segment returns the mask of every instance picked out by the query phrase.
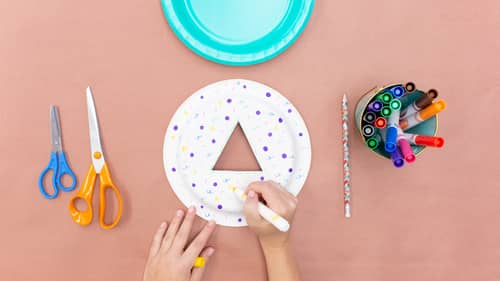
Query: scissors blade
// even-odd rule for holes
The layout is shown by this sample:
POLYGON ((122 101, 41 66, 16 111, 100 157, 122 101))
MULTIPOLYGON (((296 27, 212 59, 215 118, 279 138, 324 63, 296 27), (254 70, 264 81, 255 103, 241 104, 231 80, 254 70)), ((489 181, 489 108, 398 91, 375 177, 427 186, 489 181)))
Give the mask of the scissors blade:
POLYGON ((51 137, 52 149, 54 152, 58 152, 62 151, 62 142, 60 124, 59 115, 58 110, 56 106, 52 105, 50 111, 50 119, 51 137))
POLYGON ((104 157, 100 140, 98 121, 94 103, 93 96, 89 85, 86 90, 87 105, 88 109, 88 114, 89 130, 91 150, 92 155, 91 155, 95 171, 99 173, 102 168, 104 164, 104 157))

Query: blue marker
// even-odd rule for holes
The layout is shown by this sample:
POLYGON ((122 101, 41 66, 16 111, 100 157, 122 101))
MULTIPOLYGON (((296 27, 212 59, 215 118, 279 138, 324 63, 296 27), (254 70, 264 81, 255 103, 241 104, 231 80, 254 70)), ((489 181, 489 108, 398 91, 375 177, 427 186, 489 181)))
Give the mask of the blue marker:
POLYGON ((399 122, 400 110, 399 109, 393 111, 389 118, 386 133, 386 138, 384 147, 386 151, 390 153, 395 151, 397 148, 398 125, 399 122))
POLYGON ((399 98, 405 94, 405 90, 404 87, 400 86, 396 86, 390 89, 390 90, 392 94, 395 98, 399 98))

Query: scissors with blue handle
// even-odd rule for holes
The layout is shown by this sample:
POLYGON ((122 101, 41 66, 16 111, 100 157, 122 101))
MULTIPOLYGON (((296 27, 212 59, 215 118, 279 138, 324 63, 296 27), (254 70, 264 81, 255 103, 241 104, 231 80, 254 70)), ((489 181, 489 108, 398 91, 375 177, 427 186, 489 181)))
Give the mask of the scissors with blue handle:
POLYGON ((70 168, 67 162, 65 153, 62 148, 62 144, 61 131, 58 110, 56 106, 51 106, 50 113, 50 119, 51 137, 52 149, 48 166, 41 172, 39 179, 39 187, 43 196, 48 199, 53 199, 57 197, 60 189, 67 192, 75 189, 77 182, 76 176, 70 168), (44 177, 50 172, 52 172, 52 184, 53 190, 52 195, 48 193, 44 185, 44 177), (72 183, 70 186, 66 186, 61 182, 64 175, 70 176, 72 183))
POLYGON ((92 201, 97 175, 99 175, 99 223, 103 229, 111 229, 117 225, 122 215, 122 198, 119 190, 112 181, 108 167, 107 162, 105 161, 100 139, 98 121, 94 101, 90 87, 87 87, 86 93, 88 113, 89 131, 90 136, 91 156, 92 161, 86 177, 80 189, 70 202, 69 209, 72 219, 78 224, 84 226, 88 225, 92 222, 93 216, 93 205, 92 201), (117 213, 113 221, 109 224, 105 222, 106 200, 106 190, 110 190, 114 192, 118 206, 117 213), (76 205, 77 200, 83 201, 87 206, 86 210, 80 210, 76 205))

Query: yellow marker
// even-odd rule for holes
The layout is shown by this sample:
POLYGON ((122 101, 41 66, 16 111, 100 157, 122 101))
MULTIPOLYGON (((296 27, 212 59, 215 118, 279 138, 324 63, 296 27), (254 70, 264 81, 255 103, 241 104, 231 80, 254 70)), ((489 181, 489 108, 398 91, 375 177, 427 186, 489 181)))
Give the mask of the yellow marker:
POLYGON ((193 265, 195 267, 199 267, 197 268, 204 267, 205 263, 205 261, 204 257, 197 257, 194 262, 193 265))

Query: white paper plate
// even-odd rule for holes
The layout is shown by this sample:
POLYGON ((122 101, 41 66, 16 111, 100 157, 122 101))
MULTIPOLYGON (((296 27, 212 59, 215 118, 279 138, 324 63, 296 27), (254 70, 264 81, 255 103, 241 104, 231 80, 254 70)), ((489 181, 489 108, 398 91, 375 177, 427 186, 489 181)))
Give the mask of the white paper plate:
POLYGON ((304 122, 296 108, 276 90, 254 81, 237 79, 217 82, 200 89, 186 100, 175 113, 167 129, 164 142, 164 164, 167 177, 174 192, 185 206, 196 206, 198 215, 207 220, 213 219, 219 224, 229 226, 247 226, 243 213, 243 205, 230 189, 232 185, 244 190, 252 181, 267 180, 276 181, 293 194, 297 195, 303 186, 309 171, 311 159, 311 146, 308 132, 304 122), (214 171, 213 168, 238 122, 246 136, 262 171, 214 171))

